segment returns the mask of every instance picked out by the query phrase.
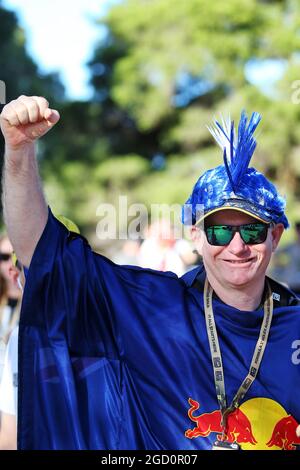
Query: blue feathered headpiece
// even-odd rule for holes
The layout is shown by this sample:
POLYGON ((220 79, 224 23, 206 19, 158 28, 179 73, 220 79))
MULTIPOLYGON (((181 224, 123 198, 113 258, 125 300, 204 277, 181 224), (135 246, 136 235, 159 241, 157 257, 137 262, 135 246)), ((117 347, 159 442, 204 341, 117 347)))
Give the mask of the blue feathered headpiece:
POLYGON ((223 164, 204 173, 198 180, 193 189, 192 193, 183 208, 183 224, 192 225, 200 222, 210 213, 225 209, 234 209, 239 210, 266 222, 283 223, 285 229, 290 225, 284 213, 285 207, 285 200, 279 195, 275 186, 262 174, 253 168, 249 168, 249 164, 256 147, 256 141, 254 133, 261 119, 260 113, 254 112, 248 122, 246 114, 243 110, 239 123, 237 136, 234 127, 234 122, 229 119, 215 122, 215 126, 207 127, 223 151, 223 164))

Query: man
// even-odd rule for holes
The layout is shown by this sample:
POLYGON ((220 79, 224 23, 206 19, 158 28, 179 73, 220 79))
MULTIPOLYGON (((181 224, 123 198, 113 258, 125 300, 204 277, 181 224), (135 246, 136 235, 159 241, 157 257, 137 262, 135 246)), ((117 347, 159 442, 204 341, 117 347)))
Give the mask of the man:
POLYGON ((260 118, 255 112, 248 123, 243 113, 236 140, 233 125, 218 126, 214 132, 224 152, 224 164, 205 173, 196 183, 183 218, 185 223, 191 223, 195 241, 203 257, 204 265, 178 279, 175 274, 134 267, 120 266, 93 252, 83 237, 71 235, 53 216, 47 205, 41 189, 35 157, 35 141, 53 127, 60 117, 43 98, 22 96, 4 107, 1 117, 1 128, 6 142, 3 202, 8 232, 19 259, 28 268, 21 315, 19 346, 20 359, 18 433, 18 448, 23 449, 274 449, 295 449, 299 441, 296 430, 300 420, 300 406, 297 391, 300 385, 299 348, 300 322, 298 300, 292 292, 266 278, 265 270, 288 222, 284 212, 284 202, 267 178, 248 166, 255 147, 254 131, 260 118), (203 205, 204 213, 197 213, 197 205, 203 205))

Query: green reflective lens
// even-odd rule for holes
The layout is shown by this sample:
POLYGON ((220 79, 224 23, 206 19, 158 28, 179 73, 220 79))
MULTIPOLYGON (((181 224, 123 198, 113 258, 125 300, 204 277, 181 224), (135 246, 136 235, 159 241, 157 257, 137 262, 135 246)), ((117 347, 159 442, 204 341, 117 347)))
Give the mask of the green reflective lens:
POLYGON ((262 243, 266 240, 269 224, 260 223, 244 224, 239 226, 225 225, 216 225, 210 226, 205 228, 205 232, 207 237, 208 242, 212 245, 217 246, 224 246, 229 244, 233 238, 235 233, 238 231, 244 243, 249 244, 258 244, 262 243))
POLYGON ((231 227, 232 226, 211 226, 206 229, 207 238, 209 243, 213 245, 219 245, 221 246, 229 244, 230 242, 233 237, 233 233, 231 227))
POLYGON ((255 244, 262 243, 262 241, 265 241, 266 235, 266 228, 265 224, 248 224, 247 226, 241 227, 240 232, 241 236, 243 240, 246 244, 255 244))

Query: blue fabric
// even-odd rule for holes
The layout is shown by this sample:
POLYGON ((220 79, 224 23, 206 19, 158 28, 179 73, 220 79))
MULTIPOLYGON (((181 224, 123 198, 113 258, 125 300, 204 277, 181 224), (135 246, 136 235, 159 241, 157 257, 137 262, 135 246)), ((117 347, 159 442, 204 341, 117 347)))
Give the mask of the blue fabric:
MULTIPOLYGON (((27 276, 20 322, 19 355, 19 389, 18 444, 20 449, 208 449, 216 438, 216 432, 210 432, 204 437, 187 438, 186 431, 195 427, 188 414, 191 405, 190 398, 201 406, 195 414, 211 413, 218 409, 205 323, 202 294, 192 286, 197 270, 180 279, 174 274, 133 267, 116 265, 104 257, 94 253, 82 237, 72 234, 49 213, 48 223, 35 251, 27 276)), ((270 337, 258 377, 243 401, 264 397, 279 405, 300 422, 300 403, 297 391, 300 387, 300 367, 291 362, 291 343, 300 337, 300 319, 298 307, 275 308, 270 337)), ((231 400, 247 373, 261 324, 263 311, 241 312, 214 299, 214 309, 223 359, 227 395, 231 400)), ((254 415, 248 415, 249 423, 253 423, 254 415)))
POLYGON ((235 193, 231 189, 225 167, 222 165, 219 166, 206 172, 199 178, 194 187, 191 195, 183 207, 183 215, 182 220, 185 225, 193 225, 199 220, 203 213, 207 215, 214 210, 223 207, 239 208, 247 211, 252 214, 261 218, 267 222, 282 223, 286 229, 290 225, 284 213, 286 203, 284 199, 279 195, 274 185, 262 174, 253 168, 248 168, 246 173, 242 177, 239 187, 235 193))

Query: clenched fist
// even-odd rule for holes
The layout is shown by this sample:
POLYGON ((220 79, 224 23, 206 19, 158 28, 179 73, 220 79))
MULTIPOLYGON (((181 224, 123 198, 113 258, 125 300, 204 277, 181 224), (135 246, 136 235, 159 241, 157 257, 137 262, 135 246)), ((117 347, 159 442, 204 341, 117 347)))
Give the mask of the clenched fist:
POLYGON ((49 103, 45 98, 35 96, 29 97, 22 95, 17 100, 13 100, 4 107, 0 117, 0 124, 7 148, 14 149, 19 149, 33 142, 48 132, 58 121, 60 117, 58 112, 49 108, 49 103))

